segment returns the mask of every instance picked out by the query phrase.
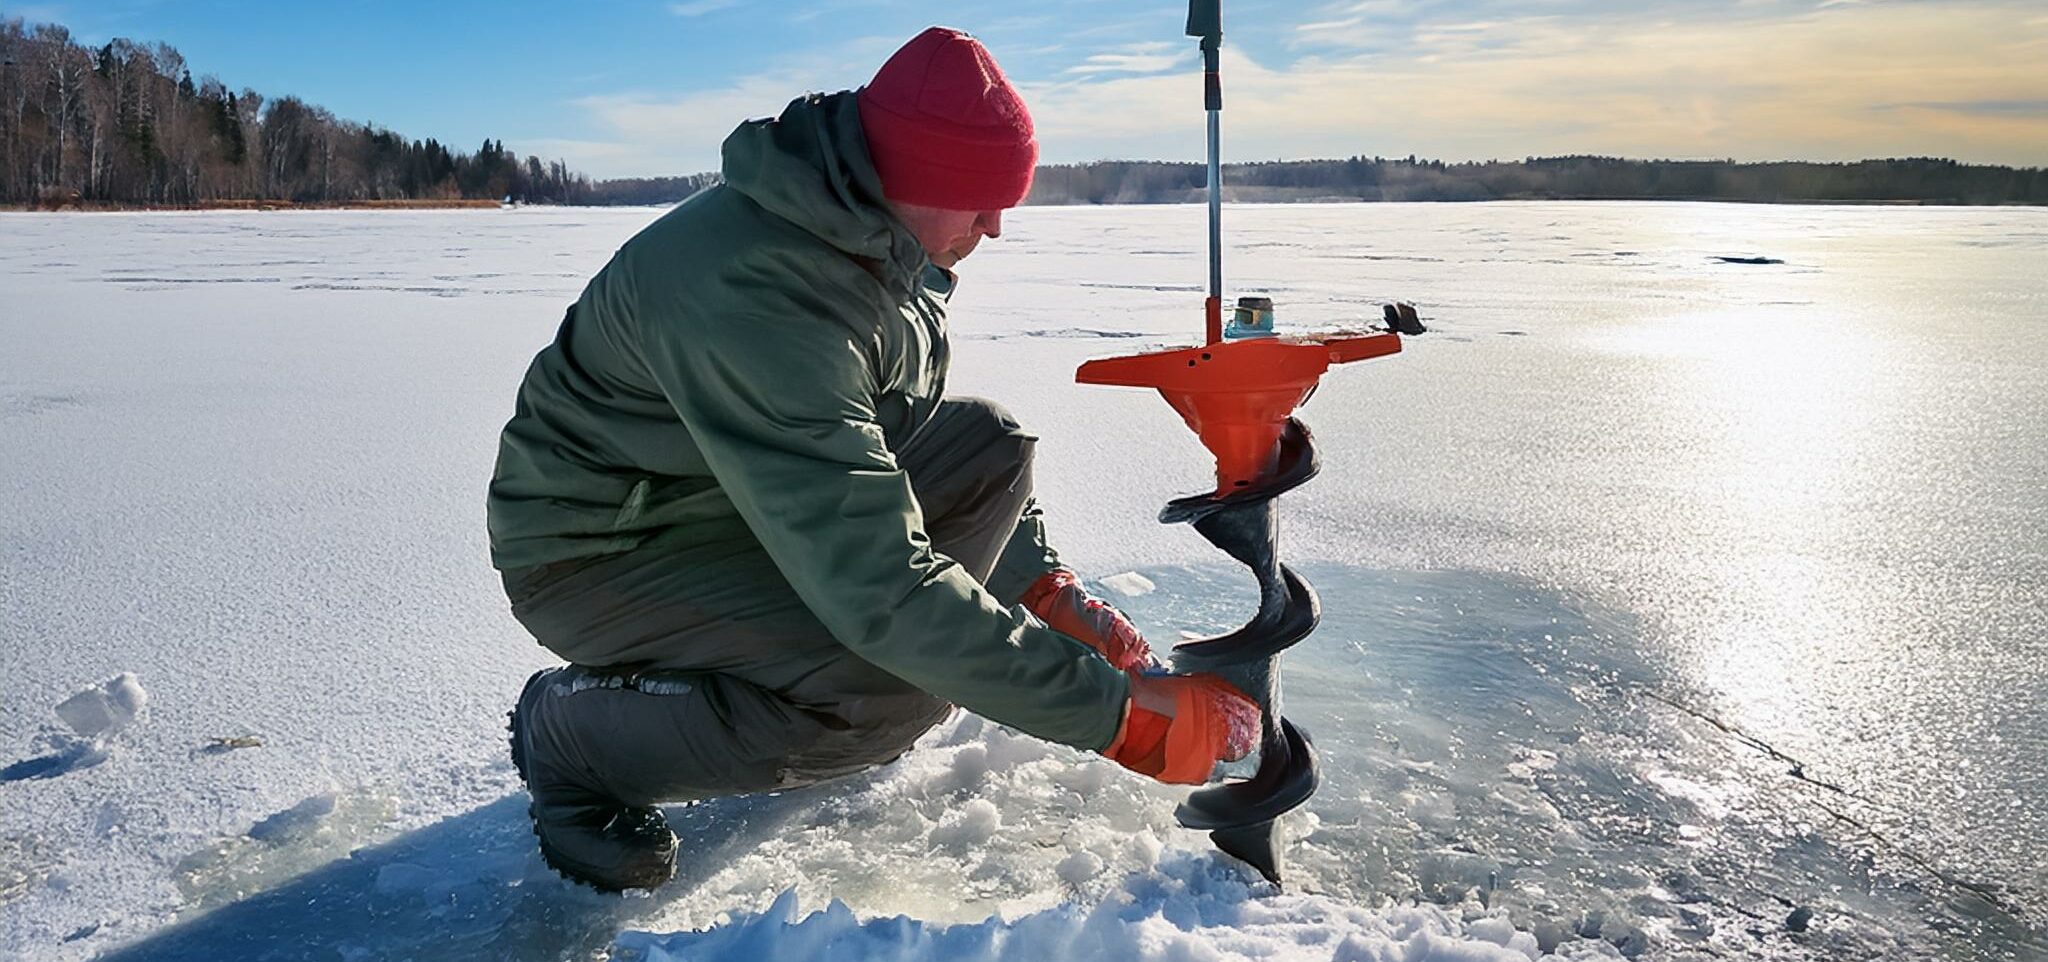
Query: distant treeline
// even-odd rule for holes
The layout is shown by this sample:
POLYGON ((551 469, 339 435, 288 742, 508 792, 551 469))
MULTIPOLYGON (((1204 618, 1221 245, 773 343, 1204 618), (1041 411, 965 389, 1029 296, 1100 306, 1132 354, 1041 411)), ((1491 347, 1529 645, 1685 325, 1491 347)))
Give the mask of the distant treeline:
MULTIPOLYGON (((1225 199, 1240 202, 1546 200, 1550 199, 1971 204, 2048 204, 2048 169, 1974 165, 1929 158, 1874 160, 1844 163, 1637 160, 1583 156, 1461 163, 1359 156, 1344 160, 1284 161, 1223 165, 1225 199)), ((1206 166, 1193 163, 1108 161, 1038 167, 1028 205, 1186 203, 1205 199, 1206 166)), ((685 177, 596 182, 583 203, 630 204, 674 203, 718 181, 714 174, 685 177)))
MULTIPOLYGON (((1344 160, 1294 161, 1223 165, 1225 198, 1240 201, 1464 201, 1540 199, 1616 199, 1787 202, 1913 202, 1943 204, 2048 204, 2048 169, 1971 165, 1931 158, 1872 160, 1845 163, 1636 160, 1591 156, 1575 156, 1461 163, 1359 156, 1344 160)), ((1035 204, 1180 203, 1203 198, 1206 166, 1192 163, 1100 162, 1039 168, 1028 202, 1035 204)))
POLYGON ((629 178, 601 180, 592 184, 587 194, 573 203, 606 206, 655 205, 675 203, 720 182, 720 176, 715 173, 700 173, 690 175, 654 178, 629 178))
POLYGON ((434 140, 410 140, 380 127, 338 119, 326 110, 289 96, 268 99, 247 87, 236 93, 210 75, 195 81, 182 56, 170 46, 117 39, 97 48, 78 45, 65 27, 42 23, 29 28, 18 18, 0 20, 0 205, 202 205, 210 202, 265 200, 313 203, 501 198, 548 203, 590 203, 591 182, 562 163, 519 158, 488 138, 474 153, 457 152, 434 140))

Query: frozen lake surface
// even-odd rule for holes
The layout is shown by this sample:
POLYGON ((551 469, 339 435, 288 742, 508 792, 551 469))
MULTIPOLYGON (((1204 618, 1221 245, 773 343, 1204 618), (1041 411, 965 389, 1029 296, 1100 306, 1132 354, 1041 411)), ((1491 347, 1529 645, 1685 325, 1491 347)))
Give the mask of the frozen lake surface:
MULTIPOLYGON (((1229 207, 1227 273, 1233 293, 1269 293, 1293 330, 1373 321, 1383 300, 1414 299, 1433 329, 1398 356, 1339 369, 1304 410, 1325 457, 1322 477, 1282 501, 1283 551, 1322 591, 1324 626, 1287 657, 1288 713, 1316 734, 1328 780, 1287 829, 1293 886, 1275 896, 1172 822, 1176 792, 965 717, 886 770, 816 790, 672 810, 686 853, 679 880, 648 897, 608 899, 565 885, 539 866, 502 739, 503 714, 527 673, 550 660, 509 617, 484 547, 483 490, 519 377, 585 279, 656 210, 0 216, 0 956, 36 958, 761 958, 835 948, 842 958, 1448 959, 1566 958, 2048 959, 2048 274, 2048 211, 1554 203, 1229 207)), ((1081 360, 1191 341, 1200 324, 1201 208, 1022 209, 967 263, 953 304, 954 392, 996 397, 1041 437, 1038 485, 1060 549, 1156 639, 1235 626, 1253 605, 1243 572, 1188 530, 1153 520, 1165 499, 1203 488, 1207 456, 1155 394, 1072 384, 1081 360)))

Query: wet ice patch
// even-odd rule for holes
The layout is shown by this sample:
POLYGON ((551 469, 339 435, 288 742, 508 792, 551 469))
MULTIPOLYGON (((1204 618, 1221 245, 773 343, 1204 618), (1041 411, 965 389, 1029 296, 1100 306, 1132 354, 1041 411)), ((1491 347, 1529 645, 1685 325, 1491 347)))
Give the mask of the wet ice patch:
MULTIPOLYGON (((682 866, 672 900, 632 929, 691 934, 622 939, 621 948, 688 958, 803 957, 813 944, 854 945, 848 958, 1036 957, 1135 958, 1495 959, 1522 946, 1567 957, 1683 958, 1691 947, 1740 957, 1761 945, 1784 958, 1812 957, 1773 934, 1750 936, 1749 919, 1784 915, 1779 899, 1808 900, 1843 860, 1842 850, 1808 843, 1800 861, 1727 843, 1685 845, 1685 824, 1755 838, 1783 820, 1729 787, 1743 761, 1714 749, 1653 702, 1632 698, 1615 677, 1649 678, 1624 621, 1530 585, 1472 573, 1386 573, 1310 564, 1305 573, 1326 590, 1323 628, 1287 656, 1289 714, 1316 730, 1327 782, 1314 801, 1279 822, 1291 886, 1280 903, 1262 886, 1241 900, 1217 902, 1220 885, 1256 885, 1255 877, 1173 819, 1185 791, 1138 778, 1098 756, 1046 744, 969 715, 934 731, 897 763, 841 783, 759 804, 687 807, 670 813, 696 864, 682 866), (1297 906, 1295 947, 1284 951, 1230 934, 1271 905, 1297 906), (753 916, 792 890, 781 915, 753 916), (1439 917, 1462 925, 1428 930, 1420 921, 1439 917), (1759 876, 1758 863, 1780 864, 1783 875, 1759 876), (1683 896, 1658 896, 1689 877, 1683 896)), ((1119 604, 1153 637, 1224 631, 1244 621, 1236 570, 1147 568, 1154 590, 1119 604)), ((1822 956, 1859 951, 1871 927, 1846 921, 1806 938, 1822 956)))
POLYGON ((180 859, 173 869, 173 880, 191 907, 210 907, 242 898, 253 892, 271 889, 289 880, 345 856, 378 835, 381 828, 397 814, 396 799, 376 793, 346 793, 332 790, 316 793, 287 808, 254 821, 242 835, 220 838, 180 859))
POLYGON ((253 824, 246 834, 251 839, 278 844, 311 834, 336 808, 338 796, 332 791, 311 796, 290 808, 266 817, 253 824))

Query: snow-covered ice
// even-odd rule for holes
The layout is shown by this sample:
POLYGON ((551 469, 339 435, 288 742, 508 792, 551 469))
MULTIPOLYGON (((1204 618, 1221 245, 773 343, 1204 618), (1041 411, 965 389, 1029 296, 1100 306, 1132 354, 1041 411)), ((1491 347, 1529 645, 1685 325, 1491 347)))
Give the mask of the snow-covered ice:
MULTIPOLYGON (((605 898, 566 885, 539 866, 503 743, 502 718, 526 673, 550 660, 510 619, 485 553, 481 496, 518 377, 588 275, 654 210, 0 216, 0 738, 0 957, 462 959, 843 957, 1434 960, 1559 958, 2048 959, 2048 555, 2048 333, 2042 211, 1845 209, 1654 204, 1229 207, 1231 286, 1275 296, 1283 326, 1359 323, 1392 298, 1417 300, 1432 330, 1400 356, 1336 371, 1303 412, 1322 445, 1323 475, 1282 502, 1284 552, 1322 591, 1324 625, 1287 659, 1287 712, 1315 734, 1328 781, 1309 807, 1283 822, 1293 885, 1274 894, 1172 821, 1178 793, 1091 758, 960 716, 891 767, 803 792, 673 808, 687 857, 676 882, 646 897, 605 898), (1725 264, 1735 253, 1765 253, 1783 264, 1725 264)), ((1156 394, 1073 385, 1080 360, 1183 341, 1199 326, 1201 208, 1023 209, 964 268, 953 304, 954 391, 998 398, 1040 437, 1037 485, 1062 552, 1157 640, 1232 628, 1252 610, 1247 578, 1190 531, 1155 523, 1162 502, 1201 487, 1207 460, 1156 394)))

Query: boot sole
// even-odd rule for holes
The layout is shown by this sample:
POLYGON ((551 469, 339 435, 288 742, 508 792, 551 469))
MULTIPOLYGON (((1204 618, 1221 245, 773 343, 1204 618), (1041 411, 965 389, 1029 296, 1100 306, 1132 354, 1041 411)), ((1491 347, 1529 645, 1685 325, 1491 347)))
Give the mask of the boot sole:
POLYGON ((606 894, 615 894, 630 890, 652 890, 672 879, 674 874, 676 842, 673 832, 657 864, 648 864, 644 875, 633 873, 608 878, 588 870, 579 863, 565 856, 548 842, 530 804, 529 821, 544 863, 559 876, 573 883, 606 894))
MULTIPOLYGON (((543 863, 560 877, 572 883, 606 894, 614 894, 631 889, 652 889, 668 881, 674 875, 676 839, 672 832, 659 865, 649 864, 644 878, 634 873, 621 884, 614 884, 599 873, 589 871, 579 863, 561 854, 543 834, 534 803, 530 803, 528 809, 530 830, 536 839, 543 863)), ((525 702, 526 691, 548 670, 544 669, 530 677, 515 707, 507 713, 508 746, 513 763, 522 783, 531 791, 524 750, 518 724, 519 706, 525 702)))

